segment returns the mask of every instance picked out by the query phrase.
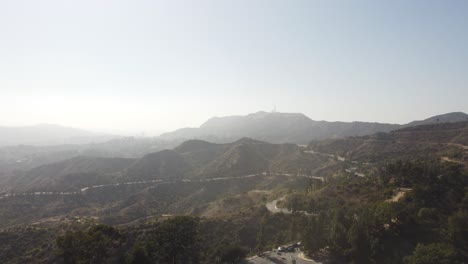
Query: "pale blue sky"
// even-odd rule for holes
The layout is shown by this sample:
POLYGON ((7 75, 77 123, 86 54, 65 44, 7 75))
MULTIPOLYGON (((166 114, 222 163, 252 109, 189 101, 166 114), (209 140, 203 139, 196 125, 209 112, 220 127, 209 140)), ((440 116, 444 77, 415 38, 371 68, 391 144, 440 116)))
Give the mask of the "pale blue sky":
POLYGON ((54 123, 101 131, 126 133, 164 131, 187 126, 197 126, 210 117, 248 113, 272 109, 275 104, 280 112, 301 112, 316 120, 367 121, 402 123, 452 111, 468 111, 468 1, 350 1, 237 0, 233 1, 165 1, 43 0, 39 1, 1 0, 0 8, 0 125, 25 125, 39 123, 54 123))

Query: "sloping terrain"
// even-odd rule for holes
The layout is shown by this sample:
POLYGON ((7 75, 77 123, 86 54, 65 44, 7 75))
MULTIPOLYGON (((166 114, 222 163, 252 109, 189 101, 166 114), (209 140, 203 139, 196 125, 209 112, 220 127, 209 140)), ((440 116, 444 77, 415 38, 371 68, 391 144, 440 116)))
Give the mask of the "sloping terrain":
POLYGON ((468 120, 468 115, 458 112, 441 115, 429 118, 422 121, 417 121, 402 125, 398 124, 390 124, 371 122, 338 122, 316 121, 311 119, 303 114, 297 113, 276 113, 259 112, 243 116, 214 117, 208 120, 198 128, 185 128, 161 135, 160 139, 201 139, 213 142, 228 142, 235 141, 241 138, 246 137, 273 143, 290 143, 305 144, 312 140, 320 140, 328 138, 334 138, 356 136, 360 136, 382 132, 389 132, 400 128, 424 124, 428 124, 454 122, 464 121, 468 120))
POLYGON ((415 126, 432 124, 447 123, 452 123, 468 121, 468 115, 462 112, 455 112, 441 115, 437 115, 423 120, 413 121, 405 125, 406 126, 415 126))
POLYGON ((38 146, 26 145, 8 146, 0 147, 0 171, 5 172, 10 172, 16 170, 27 170, 50 163, 53 163, 79 156, 106 157, 139 158, 147 154, 174 147, 180 144, 182 141, 169 141, 152 138, 141 138, 127 137, 125 138, 120 138, 100 143, 96 143, 79 145, 70 145, 38 146))
POLYGON ((309 146, 310 148, 320 152, 337 154, 352 159, 370 162, 385 159, 389 159, 419 157, 448 157, 461 162, 467 162, 468 142, 468 122, 460 122, 456 123, 449 123, 425 125, 405 128, 388 133, 378 133, 370 136, 343 138, 339 139, 331 139, 320 142, 312 142, 309 146))
MULTIPOLYGON (((146 155, 140 159, 77 157, 58 162, 37 167, 10 179, 11 192, 0 199, 4 211, 0 213, 5 225, 64 215, 81 215, 99 217, 113 223, 130 221, 153 214, 176 213, 186 213, 204 215, 213 215, 222 212, 222 203, 215 203, 217 200, 257 189, 268 191, 287 185, 302 189, 310 179, 303 177, 294 177, 295 174, 312 174, 328 166, 333 167, 338 162, 328 157, 306 153, 303 148, 292 144, 273 144, 246 138, 227 144, 216 144, 198 140, 193 140, 185 142, 173 150, 166 150, 146 155)), ((231 203, 229 211, 242 208, 231 203)), ((242 202, 245 198, 238 197, 242 202)))
POLYGON ((388 131, 399 128, 399 125, 362 122, 337 122, 315 121, 300 113, 276 113, 259 112, 243 116, 214 117, 208 120, 198 128, 185 128, 161 135, 160 138, 165 139, 201 139, 216 142, 228 142, 237 140, 244 137, 252 138, 273 143, 306 143, 313 139, 321 139, 330 137, 334 137, 364 135, 381 131, 388 131))
POLYGON ((24 175, 11 178, 10 181, 13 189, 18 192, 38 190, 41 191, 76 191, 80 188, 92 185, 103 184, 108 183, 112 181, 112 175, 118 174, 133 163, 134 159, 116 158, 104 158, 79 156, 70 159, 37 167, 28 171, 24 175))
POLYGON ((226 177, 237 177, 267 172, 290 173, 314 173, 324 166, 333 165, 333 160, 326 156, 314 155, 304 152, 303 148, 293 144, 273 144, 245 138, 232 143, 222 144, 216 144, 198 140, 189 140, 172 150, 165 150, 145 155, 138 159, 87 157, 81 156, 54 163, 43 165, 24 172, 18 173, 5 180, 4 188, 16 192, 75 192, 87 187, 123 183, 132 183, 144 181, 194 179, 204 179, 226 177))
POLYGON ((39 222, 43 219, 58 218, 67 216, 94 217, 111 224, 123 224, 150 216, 159 216, 163 214, 190 214, 212 216, 222 216, 245 210, 251 210, 255 207, 263 207, 263 201, 260 195, 245 208, 241 203, 237 204, 232 203, 225 211, 222 205, 228 197, 235 196, 240 200, 247 199, 246 193, 251 191, 258 190, 272 193, 276 190, 287 189, 303 189, 311 179, 276 175, 264 176, 260 175, 255 177, 245 178, 231 178, 208 181, 170 182, 152 184, 128 185, 111 186, 74 194, 66 195, 55 194, 51 195, 22 195, 0 199, 0 216, 2 220, 0 227, 29 223, 39 222))
POLYGON ((130 181, 131 180, 167 179, 178 179, 185 178, 189 174, 190 168, 189 164, 183 159, 183 157, 173 150, 165 150, 158 152, 149 154, 138 160, 127 169, 125 179, 130 181))
POLYGON ((0 127, 0 146, 13 145, 48 145, 71 144, 84 144, 96 142, 103 142, 119 137, 117 136, 95 133, 90 132, 78 129, 47 124, 39 124, 41 125, 22 127, 0 127))
POLYGON ((232 143, 222 144, 216 144, 198 140, 190 140, 185 142, 173 150, 167 150, 147 155, 141 159, 138 160, 126 170, 125 177, 126 180, 143 180, 166 179, 232 177, 241 176, 269 171, 295 173, 301 171, 309 171, 317 168, 324 163, 328 161, 328 158, 310 155, 304 153, 301 147, 291 144, 273 144, 245 138, 232 143))
MULTIPOLYGON (((165 223, 182 215, 200 216, 201 221, 218 221, 216 227, 210 222, 201 234, 210 237, 201 244, 211 246, 214 228, 226 237, 218 245, 237 237, 242 237, 241 245, 248 245, 246 252, 254 253, 296 241, 302 241, 304 253, 332 255, 343 263, 357 262, 356 251, 371 252, 366 258, 376 263, 401 263, 405 257, 411 255, 419 243, 442 241, 461 254, 465 248, 463 233, 466 216, 461 214, 466 206, 466 172, 460 164, 466 161, 466 137, 468 122, 425 125, 365 136, 325 140, 311 143, 307 148, 292 144, 272 144, 247 138, 224 144, 217 144, 199 140, 188 140, 172 150, 165 150, 149 154, 137 159, 78 157, 34 168, 14 179, 18 189, 25 188, 36 193, 21 193, 0 196, 0 239, 27 250, 28 262, 34 255, 42 264, 57 256, 47 253, 59 248, 60 235, 34 234, 31 230, 51 227, 66 235, 77 234, 73 241, 84 237, 84 248, 89 249, 88 243, 99 241, 99 236, 89 240, 67 223, 103 222, 120 229, 133 228, 137 230, 124 239, 130 245, 149 243, 145 250, 157 249, 146 236, 154 230, 154 224, 165 223), (33 246, 18 243, 21 239, 15 232, 21 232, 33 246), (276 200, 275 205, 286 210, 271 211, 265 206, 276 200), (368 241, 373 241, 383 248, 374 252, 368 241), (233 234, 225 234, 228 226, 235 227, 233 234), (439 237, 448 231, 450 241, 439 237), (73 192, 62 193, 65 189, 73 192)), ((0 250, 0 256, 13 260, 20 252, 4 245, 0 250)), ((109 243, 115 246, 120 245, 119 251, 130 252, 129 248, 118 243, 109 243)), ((174 232, 169 232, 168 240, 173 241, 174 232)), ((105 232, 112 229, 96 226, 105 232)), ((71 244, 71 253, 77 249, 71 244)), ((156 233, 156 238, 161 238, 161 233, 156 233)), ((215 256, 208 263, 215 263, 215 256)))

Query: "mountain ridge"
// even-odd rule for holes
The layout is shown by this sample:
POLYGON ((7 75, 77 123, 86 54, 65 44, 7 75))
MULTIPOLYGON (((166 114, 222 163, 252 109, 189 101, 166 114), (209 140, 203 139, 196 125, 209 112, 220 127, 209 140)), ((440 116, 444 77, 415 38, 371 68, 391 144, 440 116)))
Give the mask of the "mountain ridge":
POLYGON ((416 126, 429 124, 440 123, 447 123, 459 122, 468 121, 468 116, 466 113, 460 112, 452 112, 450 113, 433 116, 423 120, 416 120, 409 123, 404 126, 416 126))
POLYGON ((261 111, 245 115, 240 115, 221 117, 212 117, 205 122, 198 128, 183 128, 160 135, 160 139, 200 139, 219 143, 232 142, 244 137, 247 137, 273 143, 288 143, 305 144, 313 140, 320 140, 328 138, 336 138, 354 136, 362 136, 372 134, 379 132, 388 132, 402 128, 416 125, 437 123, 438 122, 456 122, 468 120, 468 115, 461 112, 453 112, 435 116, 419 121, 415 121, 405 124, 396 124, 356 121, 350 122, 332 121, 334 122, 313 120, 302 113, 282 113, 274 112, 270 113, 261 111))
POLYGON ((25 145, 33 145, 40 146, 72 144, 83 144, 103 142, 118 138, 119 136, 101 133, 97 133, 75 128, 51 124, 38 124, 36 125, 12 127, 14 126, 0 126, 0 146, 25 145))
POLYGON ((93 185, 111 184, 121 182, 132 182, 160 180, 206 179, 224 177, 237 177, 261 173, 268 171, 295 173, 300 169, 310 171, 327 161, 329 157, 311 156, 303 152, 302 147, 292 144, 274 144, 247 138, 243 138, 231 143, 219 144, 198 140, 190 140, 183 143, 174 149, 168 149, 148 154, 138 159, 90 157, 80 156, 40 166, 24 172, 11 178, 5 182, 5 186, 10 186, 13 192, 50 191, 77 191, 82 188, 93 185))

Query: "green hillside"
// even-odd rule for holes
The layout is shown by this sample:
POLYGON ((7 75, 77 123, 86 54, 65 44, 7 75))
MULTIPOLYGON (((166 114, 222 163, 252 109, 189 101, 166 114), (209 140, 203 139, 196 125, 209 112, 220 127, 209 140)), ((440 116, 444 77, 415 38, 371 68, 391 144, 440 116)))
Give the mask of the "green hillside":
POLYGON ((365 136, 313 141, 307 147, 290 144, 273 144, 246 138, 223 144, 194 140, 184 142, 174 149, 150 153, 138 159, 79 157, 37 167, 19 174, 7 181, 11 186, 0 198, 0 257, 6 263, 167 263, 169 259, 175 263, 242 263, 243 259, 300 240, 302 253, 322 263, 411 263, 452 263, 465 263, 468 258, 466 235, 468 218, 466 122, 425 125, 365 136))

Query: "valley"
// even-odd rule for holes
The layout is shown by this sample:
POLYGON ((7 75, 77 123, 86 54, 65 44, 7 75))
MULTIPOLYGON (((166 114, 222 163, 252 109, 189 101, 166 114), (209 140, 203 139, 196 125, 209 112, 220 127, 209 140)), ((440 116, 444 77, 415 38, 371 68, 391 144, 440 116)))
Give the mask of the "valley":
POLYGON ((236 0, 114 1, 0 0, 0 264, 468 264, 468 1, 396 1, 322 0, 262 1, 236 0))
MULTIPOLYGON (((354 253, 344 254, 344 247, 354 252, 352 235, 373 237, 383 240, 392 232, 401 232, 395 239, 407 239, 409 227, 424 233, 432 226, 430 218, 432 213, 454 218, 463 218, 462 210, 467 163, 467 122, 424 125, 362 136, 314 140, 305 145, 286 143, 276 144, 245 137, 229 143, 216 143, 195 139, 184 141, 173 148, 130 157, 88 156, 78 152, 49 163, 3 171, 0 199, 0 241, 14 241, 28 252, 25 256, 5 255, 12 250, 0 246, 0 258, 8 259, 9 263, 18 263, 30 258, 43 259, 38 263, 44 263, 51 259, 61 260, 63 254, 47 255, 45 249, 61 252, 67 247, 59 241, 68 236, 79 243, 82 232, 102 232, 92 229, 97 224, 121 233, 122 253, 129 257, 141 242, 148 249, 151 243, 160 243, 161 236, 151 236, 159 228, 178 228, 179 222, 196 228, 197 238, 220 247, 197 251, 204 263, 210 263, 216 255, 236 252, 249 263, 288 263, 294 259, 299 263, 345 263, 354 257, 354 253), (302 241, 301 253, 277 253, 270 250, 294 241, 302 241), (37 243, 23 244, 14 238, 17 232, 31 238, 43 236, 37 243), (236 237, 235 241, 225 240, 227 234, 236 237), (405 214, 416 215, 413 223, 405 214), (359 225, 365 225, 370 228, 364 233, 359 225), (457 199, 457 205, 450 205, 450 199, 457 199), (209 225, 219 229, 207 231, 209 225)), ((411 254, 416 244, 411 242, 404 242, 398 248, 375 252, 369 257, 379 261, 388 256, 390 250, 411 254)), ((104 251, 112 252, 114 247, 109 244, 104 251)), ((190 246, 206 247, 194 241, 190 246)), ((145 253, 147 258, 155 258, 149 253, 145 253)))

